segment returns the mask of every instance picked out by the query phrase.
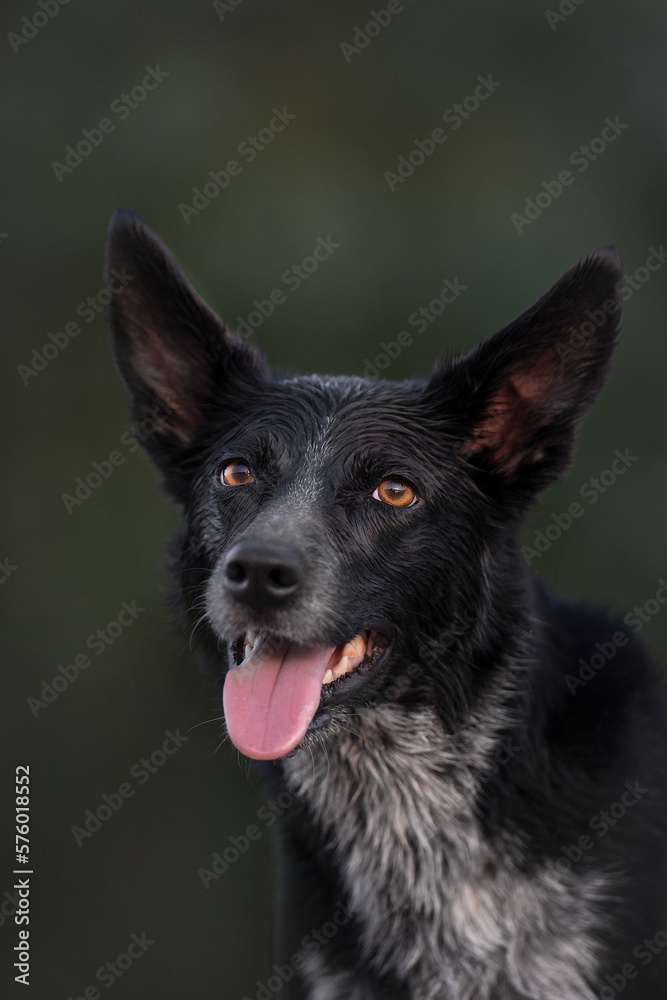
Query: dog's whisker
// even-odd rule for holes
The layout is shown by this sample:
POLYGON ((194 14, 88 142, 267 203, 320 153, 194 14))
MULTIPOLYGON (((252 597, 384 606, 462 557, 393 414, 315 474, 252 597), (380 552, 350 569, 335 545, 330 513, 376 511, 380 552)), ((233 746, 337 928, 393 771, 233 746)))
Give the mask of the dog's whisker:
POLYGON ((215 718, 206 720, 195 724, 188 729, 187 732, 191 732, 195 729, 200 727, 206 725, 216 722, 223 723, 224 725, 224 714, 215 718))

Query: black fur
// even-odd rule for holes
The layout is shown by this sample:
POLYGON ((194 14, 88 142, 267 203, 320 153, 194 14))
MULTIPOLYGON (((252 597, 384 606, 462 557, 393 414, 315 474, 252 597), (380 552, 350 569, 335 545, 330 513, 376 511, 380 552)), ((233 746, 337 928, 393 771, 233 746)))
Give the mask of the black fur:
POLYGON ((110 226, 107 267, 125 267, 134 278, 112 302, 109 317, 117 365, 131 393, 133 421, 160 414, 145 446, 183 512, 182 528, 171 546, 172 567, 186 615, 208 667, 222 688, 234 641, 251 626, 302 647, 336 646, 371 628, 391 644, 368 673, 335 681, 298 748, 280 759, 258 763, 271 797, 291 795, 279 832, 283 968, 295 968, 281 995, 311 1000, 610 1000, 662 1000, 667 989, 667 906, 665 733, 667 709, 661 676, 627 626, 610 614, 555 599, 529 570, 519 552, 517 530, 537 492, 560 476, 570 460, 576 425, 604 382, 618 328, 620 263, 613 249, 602 250, 580 261, 530 310, 464 357, 438 366, 429 380, 398 383, 360 378, 268 375, 258 354, 232 334, 194 292, 165 248, 136 215, 118 211, 110 226), (230 590, 228 553, 239 541, 292 554, 299 572, 293 595, 272 605, 238 600, 230 590), (572 691, 565 678, 620 628, 630 636, 592 680, 572 691), (380 481, 399 478, 415 488, 419 501, 408 507, 393 507, 372 497, 380 481), (244 460, 255 476, 249 486, 221 486, 220 469, 232 459, 244 460), (303 941, 342 908, 349 916, 321 946, 303 941), (607 824, 598 814, 611 809, 624 815, 607 824))

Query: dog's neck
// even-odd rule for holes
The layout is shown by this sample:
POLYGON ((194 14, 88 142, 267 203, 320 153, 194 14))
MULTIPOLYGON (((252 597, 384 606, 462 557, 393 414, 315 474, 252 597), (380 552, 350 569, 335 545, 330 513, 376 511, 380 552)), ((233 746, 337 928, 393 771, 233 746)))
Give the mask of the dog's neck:
MULTIPOLYGON (((329 743, 283 762, 288 788, 302 803, 317 829, 323 854, 359 925, 360 947, 377 973, 409 983, 415 997, 474 996, 480 1000, 498 996, 552 998, 592 998, 586 983, 596 964, 596 948, 589 930, 603 887, 600 881, 576 881, 546 862, 529 877, 522 834, 508 823, 492 842, 484 834, 477 806, 504 750, 498 700, 490 697, 478 718, 454 734, 447 734, 432 709, 409 712, 399 705, 383 705, 351 718, 329 743), (572 955, 573 923, 577 923, 577 953, 572 955), (520 971, 511 964, 519 948, 522 952, 520 971)), ((517 744, 504 747, 507 753, 527 752, 517 744)))

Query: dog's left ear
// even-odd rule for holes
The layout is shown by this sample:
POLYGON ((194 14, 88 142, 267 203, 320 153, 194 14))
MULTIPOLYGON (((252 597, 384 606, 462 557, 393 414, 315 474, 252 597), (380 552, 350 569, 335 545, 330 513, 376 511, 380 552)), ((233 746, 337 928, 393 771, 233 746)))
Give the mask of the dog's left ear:
POLYGON ((463 422, 462 453, 468 461, 531 493, 557 478, 570 459, 577 422, 593 402, 604 381, 614 347, 620 315, 621 260, 611 246, 587 256, 568 272, 531 308, 460 360, 437 368, 428 384, 427 395, 463 422))

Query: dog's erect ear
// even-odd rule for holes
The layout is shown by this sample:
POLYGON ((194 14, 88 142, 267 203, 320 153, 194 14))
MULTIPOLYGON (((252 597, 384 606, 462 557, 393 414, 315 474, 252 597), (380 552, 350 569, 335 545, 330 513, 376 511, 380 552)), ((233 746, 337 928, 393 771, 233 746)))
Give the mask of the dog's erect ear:
POLYGON ((614 346, 620 315, 621 262, 614 248, 606 248, 581 259, 534 306, 458 361, 438 367, 432 376, 426 392, 464 420, 462 453, 471 463, 498 474, 519 487, 533 492, 558 477, 569 461, 577 421, 591 405, 605 378, 614 346))
POLYGON ((119 209, 112 218, 108 233, 105 280, 112 296, 106 313, 117 365, 132 397, 132 421, 144 446, 159 465, 172 461, 175 455, 189 449, 201 435, 215 408, 221 405, 227 392, 261 380, 263 370, 257 354, 230 331, 193 289, 169 251, 137 214, 119 209))

